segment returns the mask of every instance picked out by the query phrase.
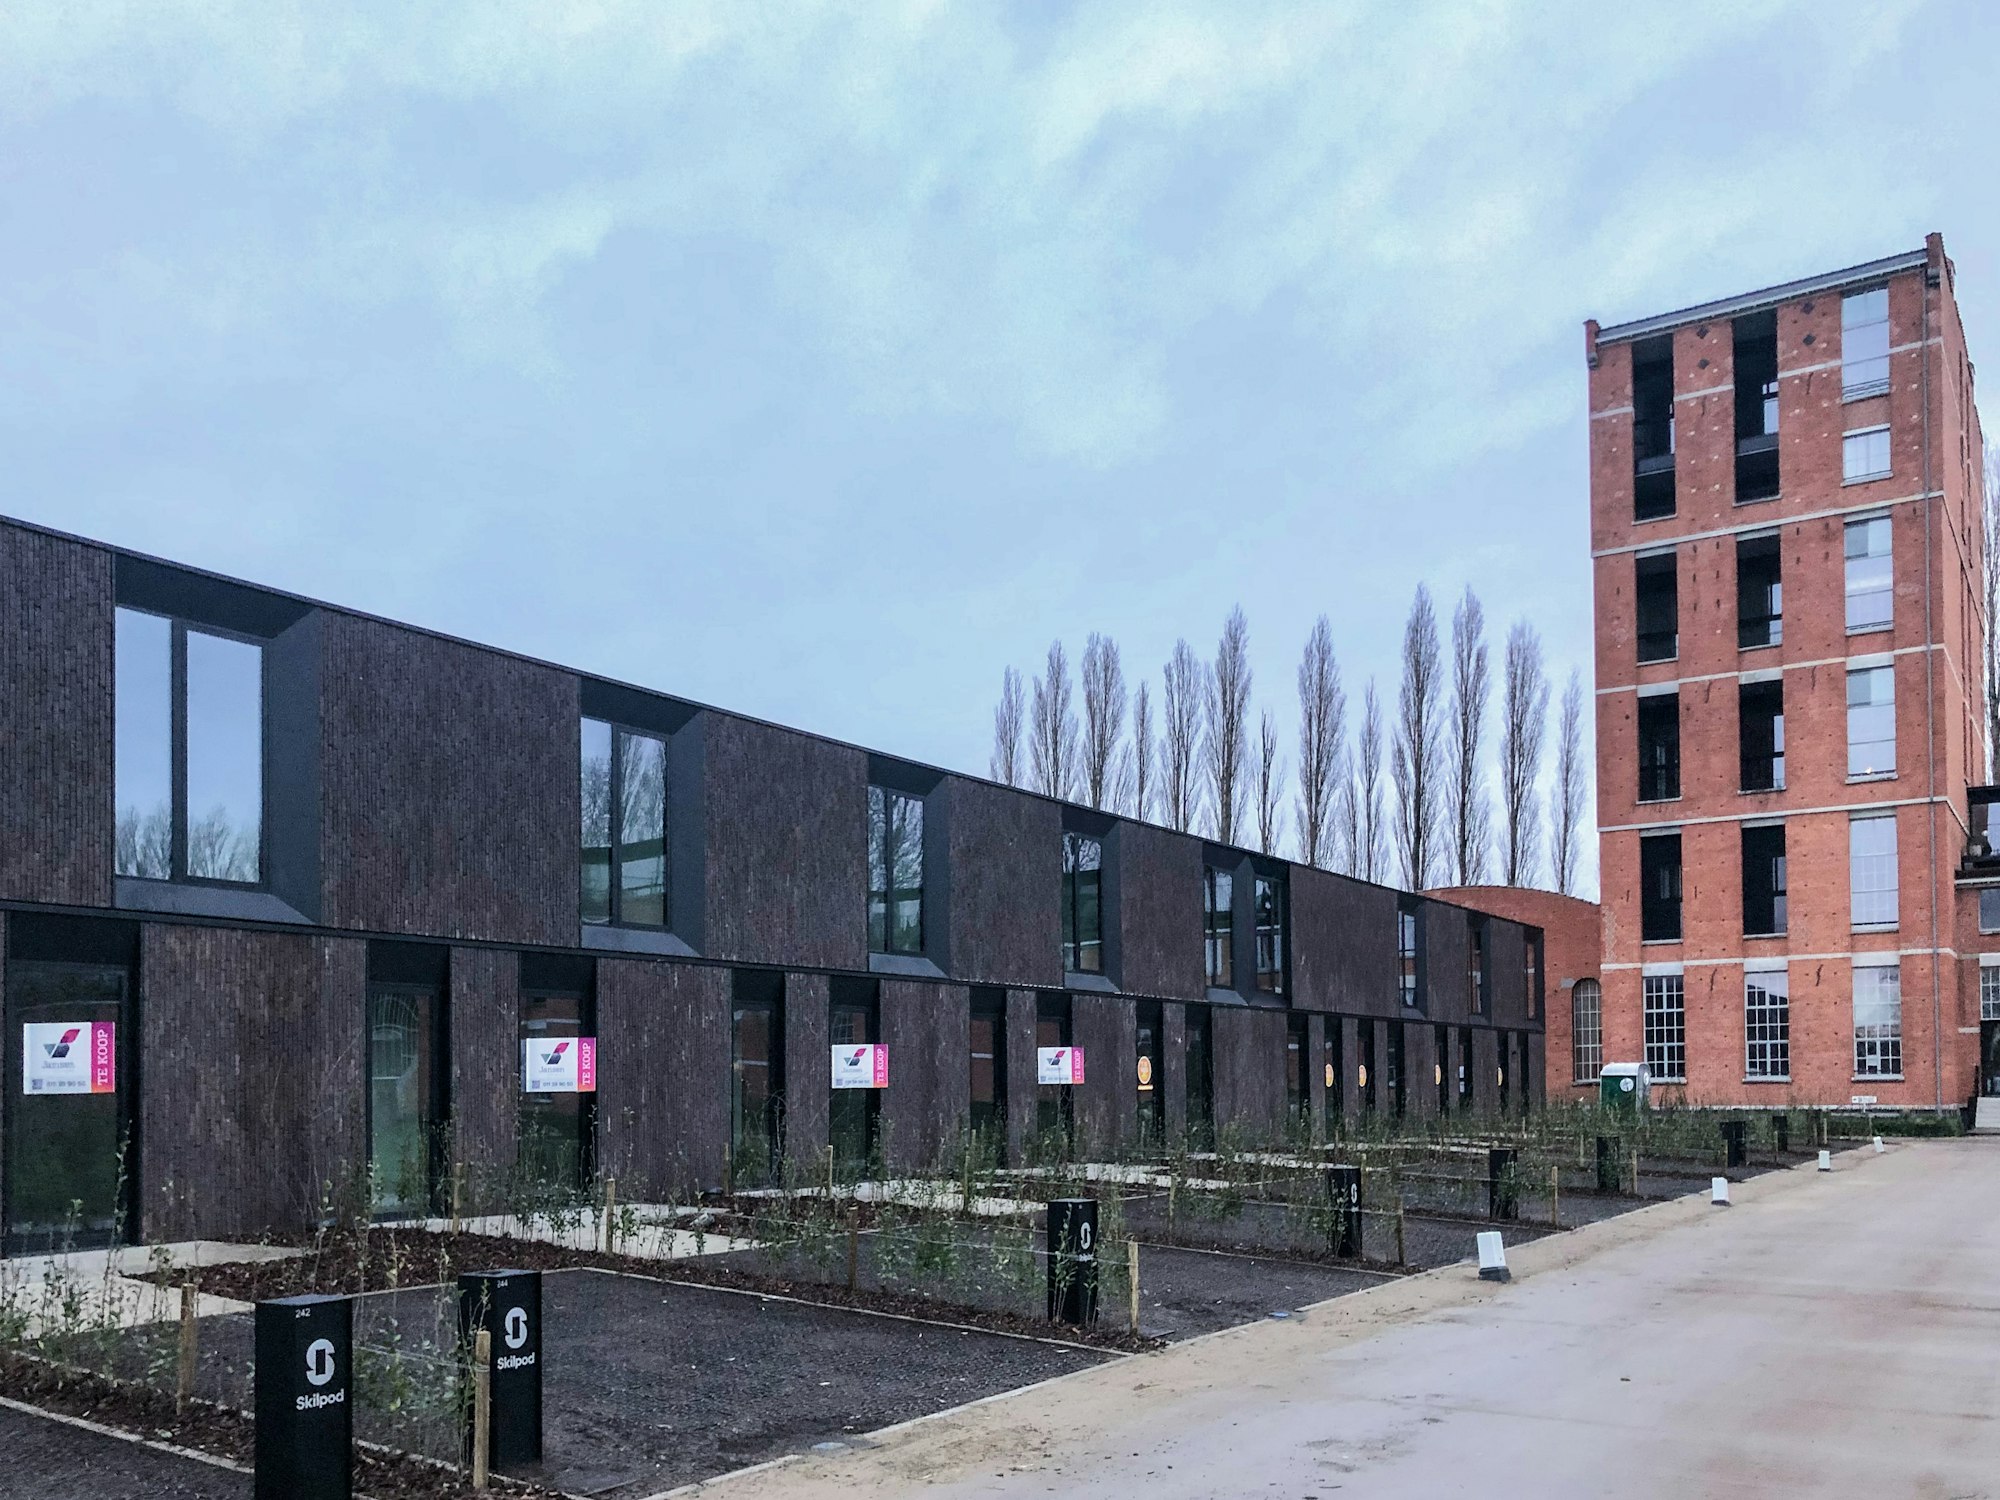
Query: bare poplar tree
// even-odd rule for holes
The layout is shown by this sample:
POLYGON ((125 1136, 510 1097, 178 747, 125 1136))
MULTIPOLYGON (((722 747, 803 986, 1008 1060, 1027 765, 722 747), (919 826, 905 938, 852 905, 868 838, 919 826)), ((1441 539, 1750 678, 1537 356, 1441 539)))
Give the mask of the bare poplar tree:
POLYGON ((1383 724, 1379 696, 1371 678, 1364 693, 1364 711, 1355 751, 1348 757, 1341 783, 1338 864, 1342 872, 1372 881, 1379 879, 1384 865, 1383 835, 1384 821, 1382 782, 1383 752, 1383 724))
POLYGON ((1257 752, 1257 773, 1256 796, 1260 851, 1268 855, 1277 855, 1282 834, 1285 813, 1283 804, 1286 769, 1279 751, 1279 735, 1270 710, 1262 711, 1257 752))
POLYGON ((1526 620, 1517 622, 1509 631, 1504 662, 1501 738, 1499 747, 1502 800, 1502 878, 1510 886, 1533 884, 1540 833, 1538 789, 1547 723, 1550 689, 1544 666, 1541 641, 1526 620))
POLYGON ((1397 793, 1396 841, 1405 888, 1420 891, 1430 884, 1436 863, 1437 803, 1443 758, 1440 729, 1441 651, 1435 610, 1427 587, 1419 584, 1406 624, 1396 725, 1391 750, 1391 770, 1397 793))
POLYGON ((1059 639, 1050 644, 1044 675, 1034 680, 1029 742, 1033 788, 1050 796, 1067 797, 1071 792, 1076 772, 1078 725, 1072 707, 1072 687, 1066 651, 1059 639))
POLYGON ((1084 796, 1092 806, 1104 809, 1116 799, 1121 745, 1128 695, 1119 649, 1115 642, 1093 631, 1087 641, 1080 668, 1083 697, 1082 780, 1084 796))
POLYGON ((1580 674, 1572 668, 1561 703, 1553 803, 1554 823, 1551 856, 1556 887, 1563 894, 1575 895, 1576 871, 1582 833, 1584 769, 1583 764, 1582 721, 1583 695, 1580 674))
POLYGON ((1020 785, 1020 743, 1024 711, 1023 690, 1020 673, 1010 665, 1004 671, 1002 695, 994 713, 994 742, 990 769, 993 779, 1011 787, 1020 785))
POLYGON ((1124 804, 1129 814, 1141 821, 1146 820, 1154 793, 1155 768, 1152 707, 1148 683, 1141 681, 1133 699, 1131 748, 1129 758, 1130 775, 1127 782, 1127 796, 1124 804))
POLYGON ((1165 669, 1161 742, 1162 809, 1168 824, 1179 831, 1190 831, 1199 812, 1199 774, 1200 724, 1203 695, 1203 668, 1183 638, 1177 642, 1165 669))
POLYGON ((1245 785, 1246 720, 1252 677, 1247 655, 1247 621, 1240 607, 1233 608, 1224 626, 1213 667, 1206 677, 1203 758, 1207 772, 1214 838, 1227 845, 1238 841, 1245 785))
POLYGON ((1335 859, 1337 778, 1346 735, 1346 700, 1328 618, 1322 613, 1309 636, 1298 671, 1299 729, 1297 810, 1300 857, 1305 864, 1324 867, 1335 859))
POLYGON ((1452 637, 1452 674, 1447 745, 1449 776, 1446 792, 1450 826, 1449 873, 1453 883, 1465 887, 1483 881, 1491 819, 1483 779, 1481 751, 1490 696, 1489 656, 1484 637, 1483 606, 1468 585, 1454 613, 1452 637))

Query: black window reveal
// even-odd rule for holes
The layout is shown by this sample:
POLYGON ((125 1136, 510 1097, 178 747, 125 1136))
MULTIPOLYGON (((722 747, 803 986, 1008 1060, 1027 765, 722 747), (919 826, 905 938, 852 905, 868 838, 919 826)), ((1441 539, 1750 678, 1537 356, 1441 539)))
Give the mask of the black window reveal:
POLYGON ((1642 836, 1640 843, 1641 915, 1641 941, 1679 941, 1682 934, 1682 891, 1681 836, 1677 833, 1642 836))
POLYGON ((582 920, 586 923, 662 928, 667 922, 667 744, 662 737, 626 729, 602 720, 586 718, 581 722, 582 920))
POLYGON ((1355 1077, 1359 1110, 1363 1115, 1372 1115, 1377 1109, 1377 1079, 1374 1022, 1368 1018, 1356 1021, 1357 1063, 1355 1077))
POLYGON ((1779 493, 1779 406, 1776 310, 1767 310, 1734 320, 1733 355, 1735 386, 1735 503, 1744 504, 1776 498, 1779 493))
POLYGON ((1103 850, 1101 841, 1075 832, 1063 834, 1063 888, 1062 937, 1065 969, 1072 972, 1094 974, 1103 972, 1102 885, 1103 850))
POLYGON ((1773 680, 1742 683, 1739 688, 1739 727, 1740 787, 1745 792, 1781 790, 1785 787, 1785 750, 1783 680, 1773 680))
POLYGON ((1787 923, 1785 828, 1781 825, 1744 826, 1742 830, 1742 878, 1744 934, 1749 935, 1772 935, 1786 933, 1787 923))
POLYGON ((1186 1084, 1186 1111, 1188 1142, 1191 1149, 1212 1150, 1214 1143, 1213 1043, 1211 1010, 1206 1005, 1188 1005, 1185 1011, 1184 1031, 1186 1084))
MULTIPOLYGON (((1035 1153, 1039 1160, 1066 1160, 1074 1144, 1073 1086, 1037 1083, 1037 1137, 1035 1153)), ((1070 1002, 1066 995, 1043 995, 1038 998, 1036 1049, 1067 1048, 1073 1045, 1070 1002)))
POLYGON ((1677 557, 1671 552, 1640 555, 1635 561, 1635 617, 1637 661, 1645 663, 1675 660, 1678 655, 1678 600, 1677 557))
POLYGON ((1409 898, 1399 898, 1397 921, 1397 980, 1399 1002, 1406 1007, 1417 1007, 1420 1003, 1420 908, 1409 898))
POLYGON ((1775 532, 1740 538, 1736 547, 1739 649, 1754 649, 1783 643, 1783 594, 1779 537, 1775 532))
POLYGON ((1310 1055, 1307 1017, 1295 1014, 1287 1017, 1284 1068, 1288 1120, 1296 1124, 1308 1123, 1310 1116, 1310 1086, 1309 1079, 1310 1055))
POLYGON ((746 970, 733 973, 733 1001, 731 1163, 734 1186, 760 1187, 776 1180, 781 1173, 782 1136, 785 1107, 783 974, 773 971, 746 970))
POLYGON ((1670 335, 1635 343, 1632 349, 1634 519, 1643 521, 1675 514, 1673 365, 1670 335))
POLYGON ((1142 1149, 1157 1148, 1164 1140, 1165 1123, 1161 1041, 1162 1035, 1162 1012, 1159 1002, 1140 1001, 1135 1008, 1135 1077, 1139 1139, 1142 1149))
POLYGON ((1005 990, 975 988, 971 1000, 970 1059, 970 1126, 994 1157, 1003 1156, 1005 1140, 1005 1106, 1007 1095, 1005 1010, 1005 990))
POLYGON ((1637 719, 1639 778, 1638 801, 1672 800, 1681 796, 1679 698, 1677 693, 1641 695, 1637 701, 1637 719))
POLYGON ((1229 871, 1210 866, 1204 870, 1204 936, 1205 958, 1208 986, 1229 989, 1234 983, 1233 952, 1233 876, 1229 871))
POLYGON ((1254 884, 1256 982, 1260 992, 1283 993, 1286 950, 1286 886, 1282 879, 1273 876, 1257 875, 1254 884))
MULTIPOLYGON (((869 1088, 832 1088, 829 1115, 830 1142, 837 1162, 849 1172, 871 1171, 879 1144, 881 1090, 869 1088)), ((879 1045, 879 990, 873 982, 845 976, 832 977, 829 996, 829 1038, 833 1047, 879 1045)))
POLYGON ((869 852, 868 940, 870 952, 921 955, 924 947, 923 893, 924 881, 924 805, 921 798, 879 786, 868 787, 869 852))
POLYGON ((1487 951, 1490 927, 1487 918, 1472 915, 1468 920, 1468 1004, 1471 1013, 1477 1015, 1486 1013, 1488 1006, 1488 986, 1487 951))

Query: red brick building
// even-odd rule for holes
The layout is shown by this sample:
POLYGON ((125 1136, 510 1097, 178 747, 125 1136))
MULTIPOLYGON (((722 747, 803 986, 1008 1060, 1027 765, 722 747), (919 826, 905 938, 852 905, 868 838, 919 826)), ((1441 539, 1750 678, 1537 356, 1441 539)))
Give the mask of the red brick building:
POLYGON ((1601 914, 1598 904, 1546 890, 1524 887, 1481 885, 1429 890, 1433 897, 1542 931, 1541 1009, 1545 1019, 1545 1097, 1551 1104, 1594 1086, 1597 1069, 1602 1065, 1601 914))
MULTIPOLYGON (((1950 262, 1936 234, 1920 250, 1611 328, 1587 323, 1605 1061, 1641 1061, 1693 1103, 1961 1106, 1981 1087, 1978 881, 2000 876, 1968 858, 1989 764, 1983 724, 1983 448, 1950 262)), ((1563 1078, 1568 1061, 1551 1052, 1550 1077, 1563 1078)))

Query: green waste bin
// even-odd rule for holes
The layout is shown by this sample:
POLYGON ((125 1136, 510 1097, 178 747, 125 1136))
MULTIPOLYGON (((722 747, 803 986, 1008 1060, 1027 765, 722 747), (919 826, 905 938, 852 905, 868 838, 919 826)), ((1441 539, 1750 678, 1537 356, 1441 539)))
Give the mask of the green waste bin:
POLYGON ((1635 1116, 1647 1106, 1649 1087, 1648 1075, 1644 1064, 1628 1063, 1605 1064, 1600 1075, 1600 1105, 1607 1110, 1635 1116))

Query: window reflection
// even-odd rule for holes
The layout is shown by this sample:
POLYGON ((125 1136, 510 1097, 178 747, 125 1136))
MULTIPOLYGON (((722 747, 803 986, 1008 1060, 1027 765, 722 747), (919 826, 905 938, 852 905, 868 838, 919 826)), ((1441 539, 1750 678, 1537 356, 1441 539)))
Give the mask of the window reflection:
POLYGON ((116 612, 115 673, 116 874, 164 881, 172 876, 172 796, 171 777, 172 623, 165 618, 121 608, 116 612))
POLYGON ((666 821, 667 815, 666 741, 657 736, 612 727, 604 721, 584 719, 580 739, 580 909, 584 923, 661 927, 667 923, 666 821))
POLYGON ((262 791, 262 651, 257 645, 190 630, 186 632, 187 722, 187 874, 192 878, 253 883, 260 878, 262 791))
POLYGON ((923 806, 922 799, 876 786, 869 787, 869 861, 868 931, 870 951, 917 955, 923 952, 923 806))
POLYGON ((1102 842, 1079 834, 1065 833, 1063 849, 1063 891, 1062 934, 1065 968, 1073 972, 1094 973, 1102 972, 1102 842))

